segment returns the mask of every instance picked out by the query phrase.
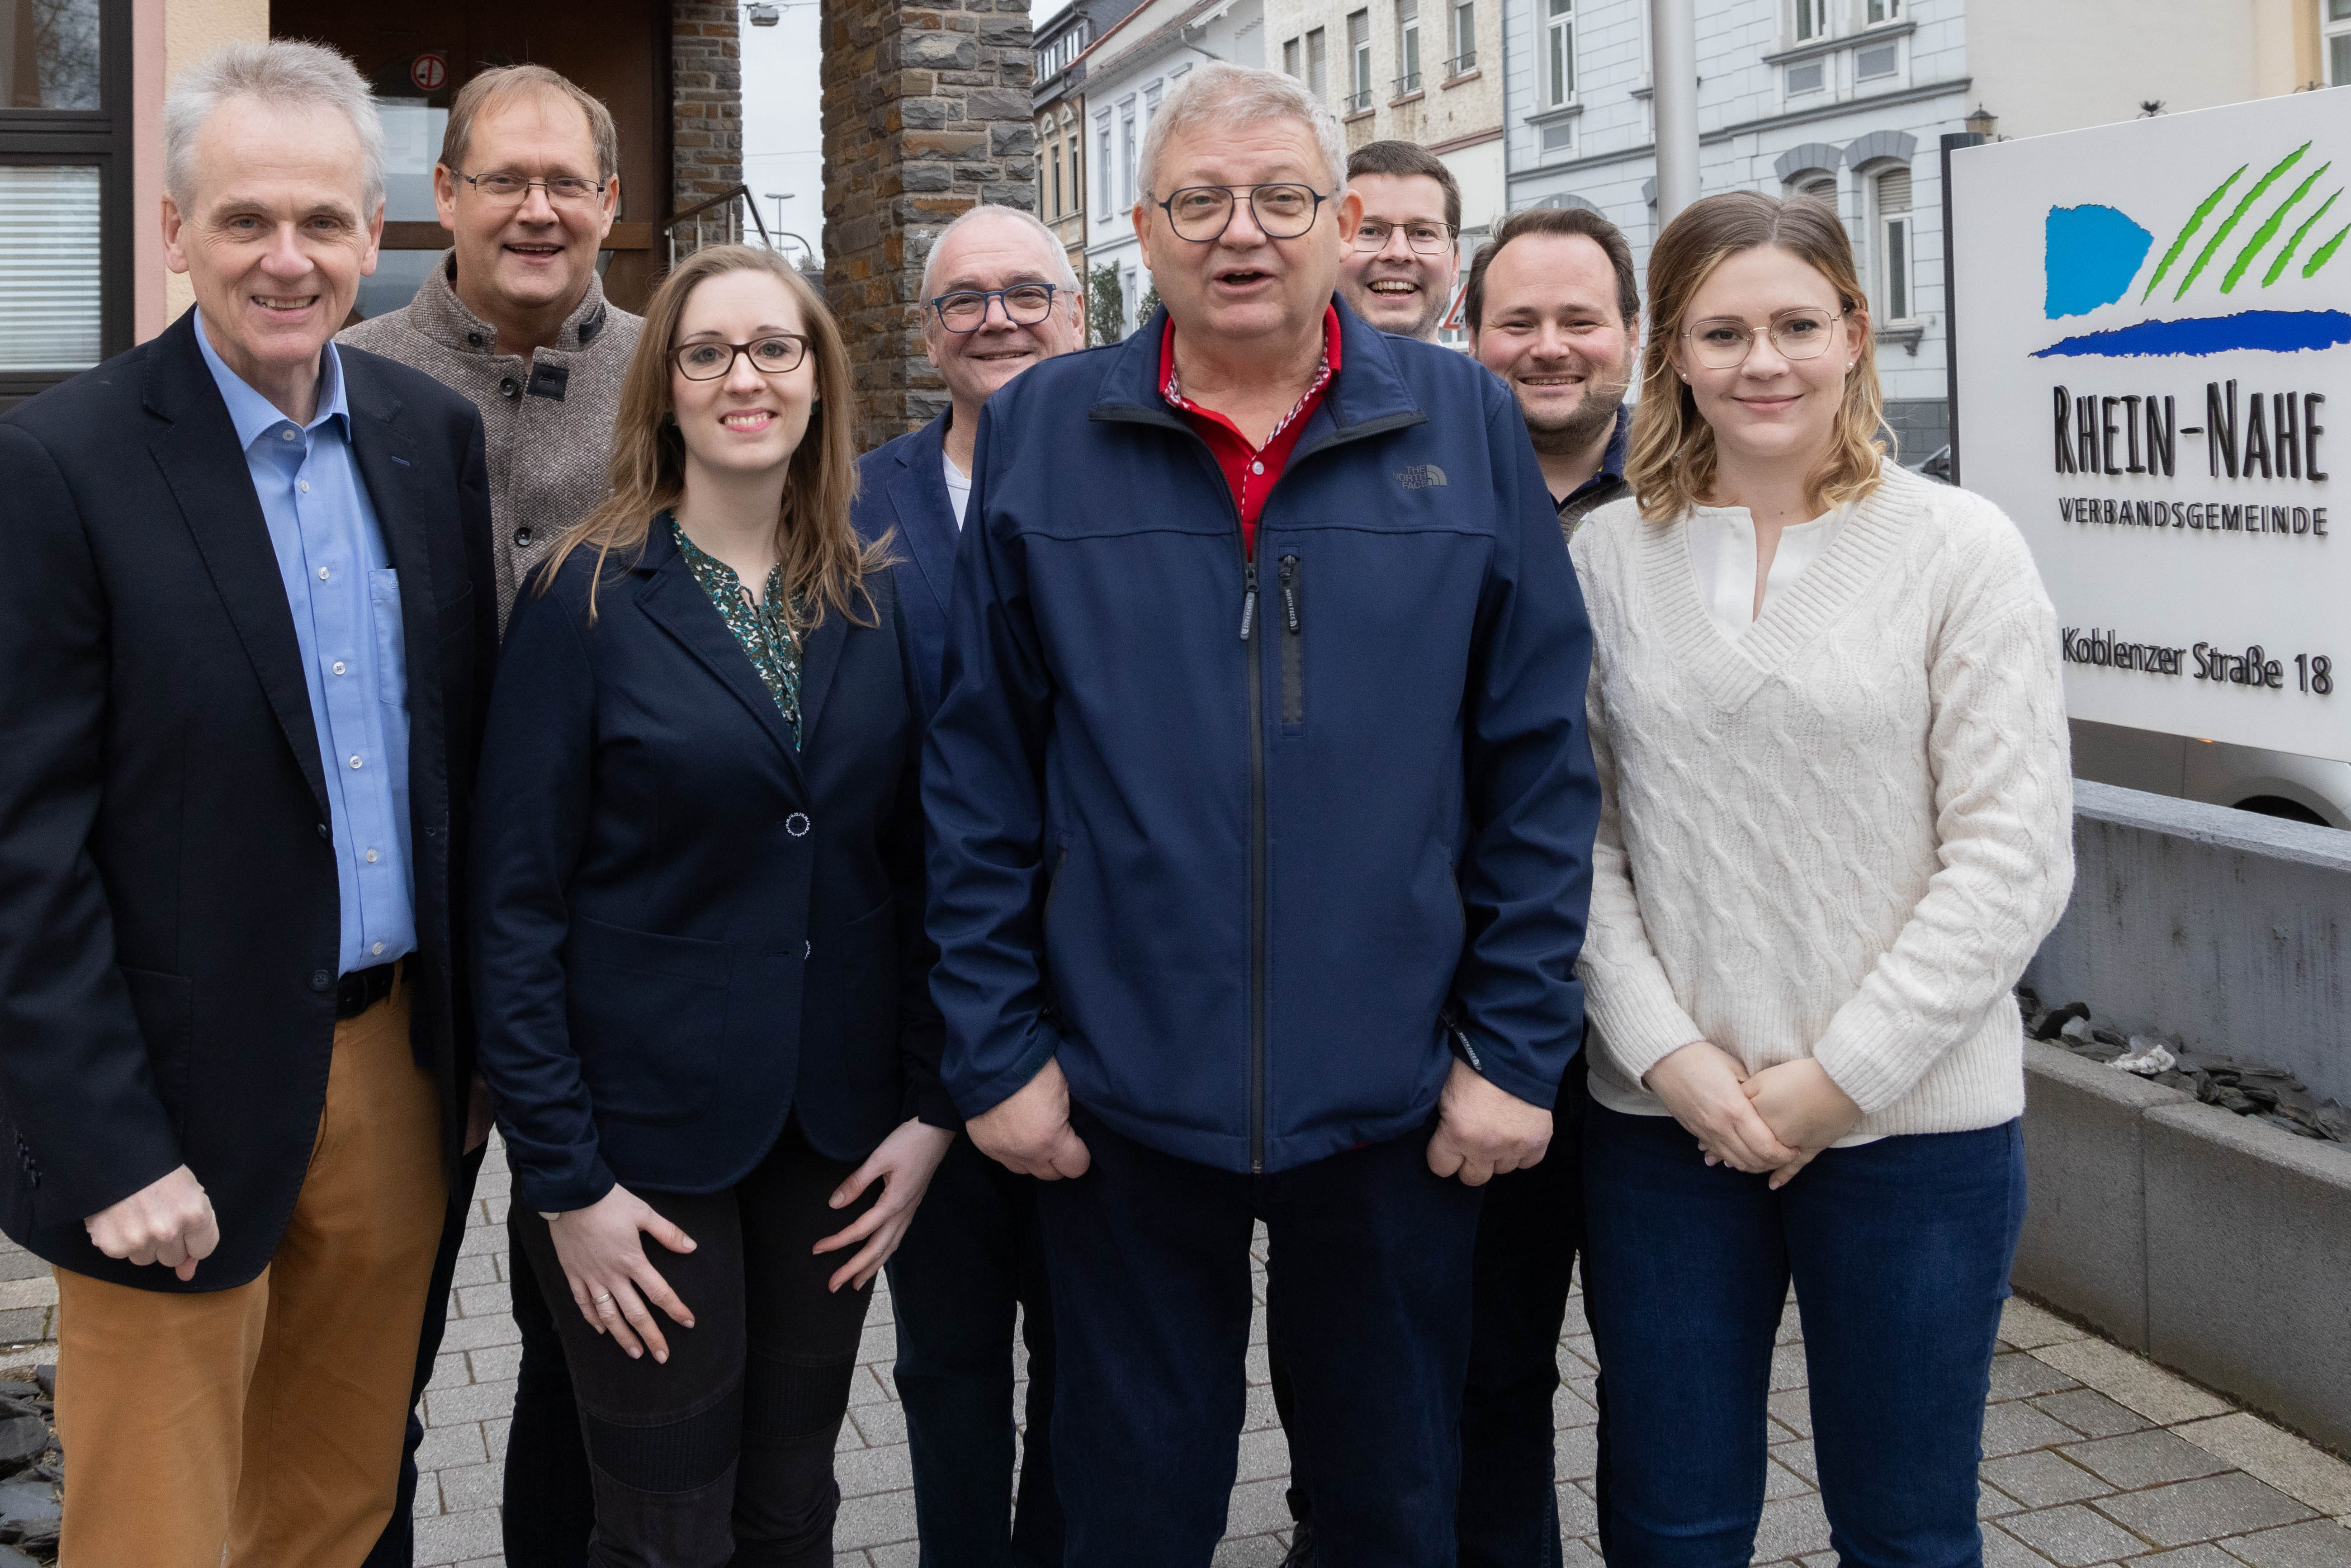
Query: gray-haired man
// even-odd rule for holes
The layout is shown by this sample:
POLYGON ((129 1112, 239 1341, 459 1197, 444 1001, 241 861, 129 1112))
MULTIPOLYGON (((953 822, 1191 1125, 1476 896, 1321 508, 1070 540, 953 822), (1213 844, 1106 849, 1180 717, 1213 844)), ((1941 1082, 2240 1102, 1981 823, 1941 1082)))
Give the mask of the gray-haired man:
MULTIPOLYGON (((924 1568, 1058 1568, 1063 1554, 1062 1514, 1054 1485, 1050 1431, 1055 1363, 1050 1307, 1038 1224, 1036 1179, 1006 1169, 958 1136, 932 1182, 921 1211, 889 1268, 899 1343, 895 1376, 906 1418, 924 1568), (1014 1519, 1008 1531, 1005 1503, 1014 1496, 1011 1345, 1017 1308, 1029 1354, 1027 1422, 1014 1519)), ((994 392, 1034 364, 1075 350, 1082 329, 1075 278, 1061 243, 1031 215, 1001 206, 978 206, 955 220, 932 245, 921 293, 927 354, 947 384, 951 406, 922 429, 892 441, 862 459, 855 522, 869 539, 894 529, 901 551, 898 601, 916 657, 925 707, 936 706, 959 533, 965 521, 981 410, 994 392)))
POLYGON ((0 529, 12 566, 0 588, 0 666, 39 673, 0 695, 0 1090, 17 1158, 0 1164, 0 1224, 57 1269, 60 1330, 57 1420, 68 1468, 62 1557, 80 1568, 215 1568, 222 1563, 354 1568, 389 1521, 420 1322, 458 1154, 472 1049, 463 914, 451 880, 469 847, 469 791, 495 648, 481 422, 466 402, 406 368, 330 341, 376 256, 382 211, 382 134, 365 81, 330 49, 278 40, 227 47, 188 69, 164 103, 164 258, 192 280, 197 308, 153 340, 0 418, 0 529))

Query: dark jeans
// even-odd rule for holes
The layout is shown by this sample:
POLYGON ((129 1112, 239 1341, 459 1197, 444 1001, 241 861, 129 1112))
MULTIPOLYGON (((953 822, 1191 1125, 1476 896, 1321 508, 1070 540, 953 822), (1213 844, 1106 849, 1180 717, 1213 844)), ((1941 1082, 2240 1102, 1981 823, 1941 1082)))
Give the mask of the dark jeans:
POLYGON ((594 1495, 563 1343, 525 1245, 525 1221, 544 1225, 518 1203, 510 1209, 507 1232, 513 1318, 520 1333, 520 1361, 503 1476, 502 1531, 506 1568, 584 1568, 595 1521, 594 1495))
POLYGON ((1283 1294, 1286 1355, 1296 1394, 1295 1428, 1316 1457, 1312 1480, 1320 1550, 1347 1568, 1443 1568, 1454 1561, 1452 1521, 1459 1471, 1458 1405, 1468 1354, 1470 1261, 1481 1195, 1433 1175, 1426 1165, 1426 1131, 1267 1176, 1230 1173, 1167 1155, 1117 1134, 1080 1107, 1072 1116, 1093 1157, 1085 1176, 1040 1185, 1039 1205, 1050 1268, 1059 1355, 1054 1427, 1057 1479, 1068 1522, 1067 1568, 1202 1568, 1224 1532, 1244 1411, 1253 1221, 1269 1226, 1272 1287, 1283 1294))
POLYGON ((1609 1393, 1605 1489, 1610 1568, 1742 1568, 1750 1556, 1764 1499, 1768 1394, 1774 1338, 1792 1277, 1802 1310, 1820 1487, 1840 1562, 1856 1568, 1975 1568, 1983 1555, 1976 1514, 1980 1431, 2000 1312, 2026 1203, 2020 1124, 1958 1134, 1898 1136, 1822 1155, 1777 1194, 1764 1178, 1705 1166, 1694 1140, 1669 1118, 1621 1115, 1594 1103, 1586 1121, 1587 1242, 1584 1294, 1609 1393))
POLYGON ((486 1144, 464 1157, 452 1193, 426 1300, 393 1514, 362 1563, 362 1568, 411 1568, 413 1559, 413 1518, 419 1477, 414 1458, 425 1430, 414 1408, 433 1377, 444 1332, 454 1276, 471 1214, 476 1181, 486 1153, 486 1144))
MULTIPOLYGON (((1456 1521, 1460 1568, 1555 1568, 1561 1558, 1556 1487, 1554 1396, 1561 1383, 1556 1356, 1583 1232, 1582 1125, 1589 1098, 1586 1059, 1581 1051, 1570 1062, 1555 1103, 1553 1141, 1541 1164, 1496 1176, 1486 1186, 1473 1261, 1473 1327, 1460 1428, 1462 1470, 1456 1521)), ((1286 1495, 1293 1519, 1311 1522, 1313 1517, 1302 1442, 1296 1435, 1287 1361, 1278 1334, 1269 1345, 1273 1398, 1291 1447, 1291 1483, 1286 1495)), ((1269 1314, 1281 1311, 1278 1296, 1269 1291, 1269 1314)))
POLYGON ((734 1188, 712 1195, 638 1194, 697 1243, 695 1251, 678 1255, 648 1239, 645 1254, 696 1317, 691 1330, 664 1319, 669 1362, 632 1358, 590 1326, 572 1301, 546 1221, 528 1213, 522 1222, 526 1247, 565 1346, 590 1460, 597 1515, 588 1562, 609 1568, 829 1568, 839 1496, 832 1455, 847 1403, 871 1288, 828 1292, 825 1281, 850 1254, 811 1254, 813 1242, 847 1226, 881 1194, 878 1182, 855 1205, 830 1208, 829 1195, 856 1167, 816 1154, 790 1125, 761 1165, 734 1188))
POLYGON ((1006 1169, 958 1135, 935 1176, 921 1207, 889 1267, 898 1349, 895 1375, 910 1446, 922 1568, 1061 1568, 1065 1527, 1052 1477, 1051 1412, 1055 1375, 1054 1334, 1038 1214, 1038 1181, 1006 1169), (1012 1344, 1017 1307, 1029 1355, 1025 1440, 1015 1509, 1008 1521, 1007 1502, 1015 1492, 1012 1344))

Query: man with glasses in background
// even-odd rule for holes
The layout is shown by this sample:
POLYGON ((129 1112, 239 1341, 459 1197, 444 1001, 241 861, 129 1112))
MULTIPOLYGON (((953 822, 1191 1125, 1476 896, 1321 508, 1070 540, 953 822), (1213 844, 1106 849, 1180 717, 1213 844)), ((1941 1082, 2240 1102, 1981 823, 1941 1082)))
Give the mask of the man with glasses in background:
POLYGON ((1583 725, 1590 635, 1541 475, 1505 388, 1458 355, 1377 332, 1333 296, 1360 219, 1339 127, 1317 94, 1282 74, 1210 62, 1172 91, 1144 139, 1134 223, 1165 308, 1126 341, 1033 368, 995 395, 979 441, 938 707, 924 759, 935 995, 947 1026, 943 1077, 981 1152, 1036 1177, 1058 1352, 1053 1438, 1071 1568, 1206 1568, 1225 1529, 1244 1408, 1253 1224, 1264 1221, 1323 1550, 1335 1563, 1450 1564, 1479 1186, 1542 1156, 1560 1077, 1581 1030, 1580 948, 1599 800, 1583 725))
MULTIPOLYGON (((959 1136, 938 1168, 906 1237, 888 1265, 899 1349, 895 1372, 912 1461, 921 1568, 1060 1568, 1064 1525, 1053 1479, 1050 1431, 1055 1365, 1052 1319, 1038 1221, 1037 1180, 989 1159, 959 1136), (1016 1308, 1029 1354, 1025 1437, 1015 1499, 1012 1347, 1016 1308)), ((949 406, 921 429, 895 439, 863 457, 853 519, 868 540, 895 530, 897 600, 914 656, 925 712, 936 706, 960 533, 967 519, 981 409, 997 390, 1036 363, 1073 351, 1082 338, 1081 297, 1062 245, 1034 216, 1006 206, 978 205, 958 217, 933 241, 921 289, 925 351, 948 387, 949 406)))
POLYGON ((1422 145, 1400 141, 1379 141, 1356 149, 1348 162, 1348 189, 1364 200, 1364 218, 1343 260, 1342 291, 1348 304, 1367 322, 1383 330, 1433 343, 1451 304, 1458 271, 1458 244, 1461 207, 1458 185, 1449 169, 1422 145))
MULTIPOLYGON (((406 307, 345 329, 338 339, 421 370, 475 403, 486 430, 498 627, 552 541, 607 496, 609 446, 622 383, 643 321, 605 300, 595 265, 619 206, 617 130, 606 107, 566 78, 545 67, 528 65, 484 70, 456 94, 434 175, 437 214, 455 242, 406 307)), ((503 1525, 507 1568, 579 1568, 593 1522, 592 1495, 562 1348, 521 1246, 510 1239, 508 1277, 522 1347, 505 1475, 503 1525)), ((449 1216, 418 1359, 418 1394, 433 1373, 489 1122, 486 1095, 476 1083, 473 1144, 449 1216)), ((406 1568, 420 1426, 412 1416, 398 1511, 367 1568, 406 1568)))

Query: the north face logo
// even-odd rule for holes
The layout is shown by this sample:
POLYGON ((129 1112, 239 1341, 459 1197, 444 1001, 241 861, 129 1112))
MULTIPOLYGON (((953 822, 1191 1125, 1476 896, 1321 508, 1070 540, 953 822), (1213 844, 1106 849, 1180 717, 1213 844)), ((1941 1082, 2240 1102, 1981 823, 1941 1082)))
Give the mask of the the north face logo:
POLYGON ((1405 489, 1416 489, 1447 486, 1447 480, 1442 469, 1435 465, 1423 465, 1405 468, 1397 473, 1396 478, 1405 489))

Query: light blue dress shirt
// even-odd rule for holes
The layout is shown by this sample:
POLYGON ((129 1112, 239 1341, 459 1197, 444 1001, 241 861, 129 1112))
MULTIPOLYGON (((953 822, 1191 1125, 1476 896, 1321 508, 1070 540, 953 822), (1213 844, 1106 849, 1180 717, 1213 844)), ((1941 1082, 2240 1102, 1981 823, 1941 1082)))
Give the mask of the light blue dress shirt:
POLYGON ((315 418, 298 426, 229 369, 212 346, 200 317, 196 339, 227 405, 260 503, 292 614, 322 761, 338 866, 340 917, 340 967, 346 974, 392 961, 415 950, 408 768, 410 726, 399 584, 350 441, 350 413, 337 350, 330 341, 325 349, 315 418))

